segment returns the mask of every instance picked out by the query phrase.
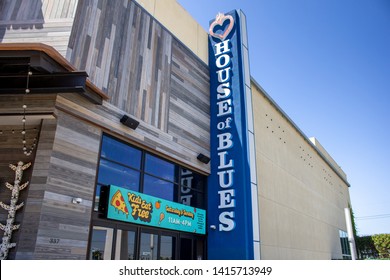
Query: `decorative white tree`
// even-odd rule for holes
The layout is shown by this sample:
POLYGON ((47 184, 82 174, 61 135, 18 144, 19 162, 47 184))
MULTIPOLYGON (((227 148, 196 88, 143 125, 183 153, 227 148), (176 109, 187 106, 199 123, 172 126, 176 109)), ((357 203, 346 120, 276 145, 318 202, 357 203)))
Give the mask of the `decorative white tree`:
POLYGON ((0 206, 8 212, 8 216, 7 218, 6 225, 0 224, 0 229, 4 231, 4 234, 2 238, 2 242, 0 248, 0 260, 5 260, 8 256, 9 249, 15 247, 17 243, 11 243, 12 232, 18 229, 20 225, 14 225, 16 211, 20 209, 24 204, 22 201, 18 206, 17 204, 19 197, 19 192, 24 189, 28 186, 29 182, 20 185, 22 179, 23 171, 30 167, 31 163, 32 162, 25 164, 20 160, 16 166, 11 164, 9 166, 15 173, 15 177, 14 186, 6 182, 5 186, 12 191, 10 205, 7 205, 0 201, 0 206))

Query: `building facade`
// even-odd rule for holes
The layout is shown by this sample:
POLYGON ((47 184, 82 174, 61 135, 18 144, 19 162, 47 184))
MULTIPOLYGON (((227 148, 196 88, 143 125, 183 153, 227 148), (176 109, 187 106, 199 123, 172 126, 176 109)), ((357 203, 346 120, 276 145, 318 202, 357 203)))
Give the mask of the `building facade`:
POLYGON ((5 0, 0 5, 0 166, 1 182, 0 199, 5 205, 0 211, 0 221, 4 235, 2 246, 13 243, 6 251, 7 259, 341 259, 350 257, 349 248, 345 244, 346 223, 343 209, 350 206, 349 187, 346 175, 316 139, 305 135, 250 75, 249 69, 244 14, 240 11, 224 14, 206 33, 175 0, 99 1, 5 0), (32 164, 24 169, 21 181, 16 182, 15 172, 9 165, 17 166, 19 161, 32 164), (27 183, 17 196, 4 186, 27 183), (241 81, 229 80, 229 72, 241 77, 241 81), (237 51, 238 61, 230 61, 232 51, 237 51), (10 214, 11 199, 17 210, 10 214), (14 229, 5 225, 21 225, 14 229))

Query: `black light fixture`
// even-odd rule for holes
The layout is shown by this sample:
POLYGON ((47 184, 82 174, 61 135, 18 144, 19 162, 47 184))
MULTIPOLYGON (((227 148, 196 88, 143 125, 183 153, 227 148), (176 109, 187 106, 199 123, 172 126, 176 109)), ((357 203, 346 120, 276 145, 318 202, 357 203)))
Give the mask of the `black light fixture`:
POLYGON ((120 121, 123 124, 135 130, 138 127, 139 123, 138 121, 134 119, 127 115, 123 115, 123 116, 120 121))
POLYGON ((201 153, 197 156, 197 159, 203 163, 208 164, 210 162, 210 158, 205 155, 201 153))

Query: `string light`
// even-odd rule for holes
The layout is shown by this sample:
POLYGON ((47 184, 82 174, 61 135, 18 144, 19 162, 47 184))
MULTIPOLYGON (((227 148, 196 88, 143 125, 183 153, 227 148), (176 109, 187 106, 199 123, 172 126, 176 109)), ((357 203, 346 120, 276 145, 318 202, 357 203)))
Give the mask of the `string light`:
MULTIPOLYGON (((27 105, 24 103, 22 107, 23 109, 23 116, 22 120, 23 128, 21 132, 22 136, 23 135, 22 139, 23 147, 23 152, 26 156, 30 156, 35 148, 37 139, 36 137, 34 138, 33 143, 30 148, 27 148, 26 143, 27 145, 26 136, 26 113, 27 105)), ((30 70, 30 66, 28 66, 27 77, 26 82, 25 97, 29 92, 30 94, 29 83, 30 77, 32 76, 32 72, 30 70)), ((25 98, 22 99, 25 101, 25 98)))
POLYGON ((22 136, 22 145, 23 143, 22 149, 23 153, 27 156, 30 156, 35 148, 36 148, 37 142, 37 137, 34 137, 32 144, 30 146, 26 143, 31 142, 30 138, 32 137, 28 138, 29 135, 37 135, 37 131, 38 132, 36 127, 31 128, 31 127, 27 128, 27 116, 26 114, 28 107, 26 103, 26 95, 30 93, 29 84, 30 78, 33 74, 30 70, 30 66, 28 66, 27 76, 26 83, 26 87, 25 92, 23 98, 23 103, 22 107, 23 111, 21 122, 22 122, 22 128, 20 129, 1 129, 0 132, 0 136, 6 135, 9 134, 16 135, 21 134, 22 136))

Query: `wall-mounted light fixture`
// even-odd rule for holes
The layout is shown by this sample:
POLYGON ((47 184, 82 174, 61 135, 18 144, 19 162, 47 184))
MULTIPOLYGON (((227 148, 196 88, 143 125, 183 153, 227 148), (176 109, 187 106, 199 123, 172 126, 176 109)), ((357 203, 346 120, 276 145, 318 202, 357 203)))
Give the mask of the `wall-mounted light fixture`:
POLYGON ((201 153, 197 156, 197 158, 198 160, 206 164, 208 164, 210 162, 210 158, 205 155, 201 153))
POLYGON ((72 199, 72 203, 75 204, 81 204, 83 202, 82 198, 77 198, 79 197, 75 198, 77 197, 73 198, 72 199))
POLYGON ((127 115, 123 115, 123 116, 120 121, 123 124, 135 130, 138 127, 139 123, 138 121, 134 119, 127 115))

